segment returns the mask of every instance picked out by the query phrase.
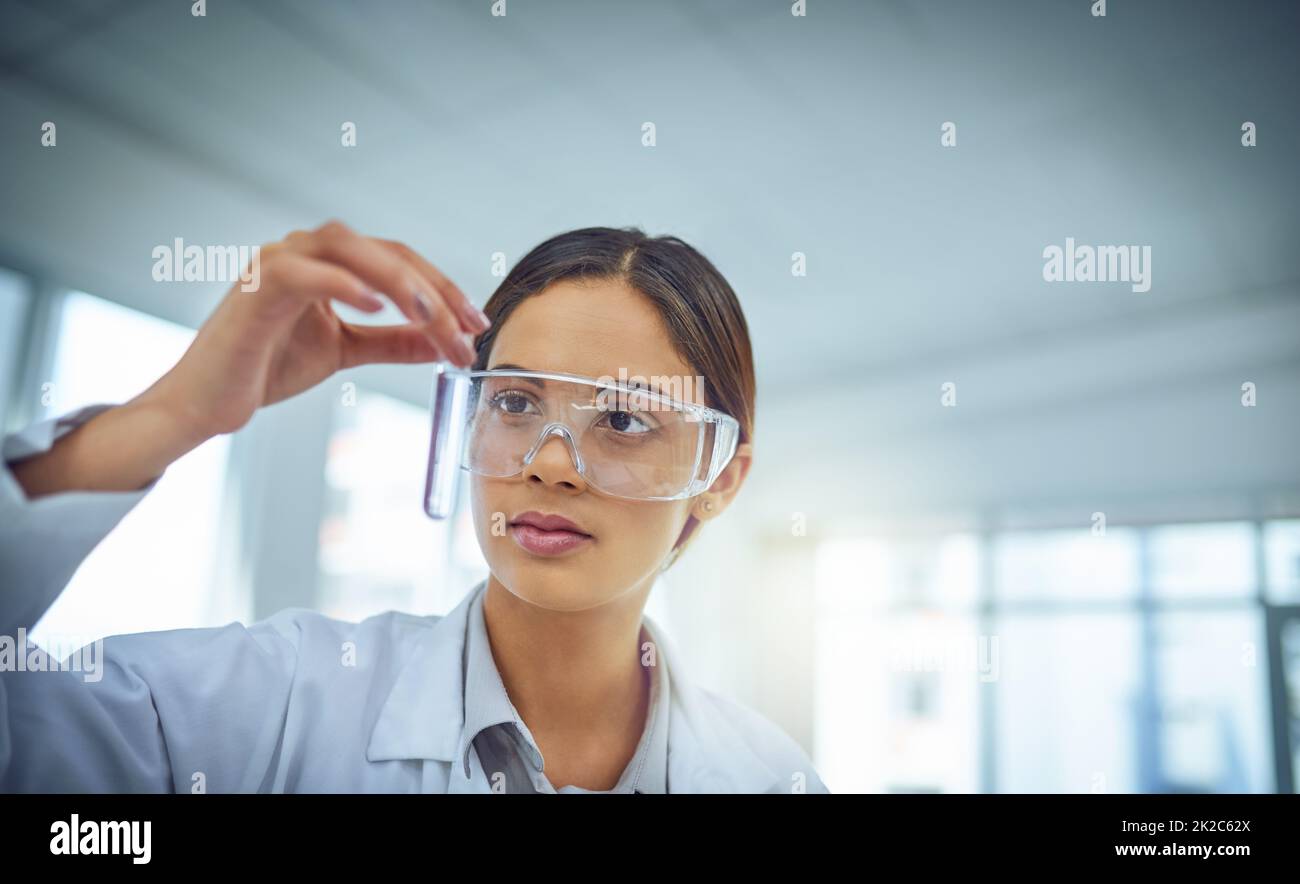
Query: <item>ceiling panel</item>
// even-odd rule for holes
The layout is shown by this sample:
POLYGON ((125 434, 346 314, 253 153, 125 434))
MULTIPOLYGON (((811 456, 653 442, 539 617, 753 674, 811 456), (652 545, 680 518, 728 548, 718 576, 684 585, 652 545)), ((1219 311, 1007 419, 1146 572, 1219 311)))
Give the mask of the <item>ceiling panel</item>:
POLYGON ((32 133, 53 114, 61 121, 58 155, 10 138, 0 196, 28 221, 0 237, 0 254, 50 266, 60 253, 83 256, 64 267, 81 284, 120 299, 164 297, 138 294, 140 248, 176 235, 262 240, 333 215, 424 249, 481 303, 497 282, 488 271, 495 250, 513 260, 543 238, 571 226, 632 224, 685 236, 715 260, 742 295, 764 378, 792 395, 825 372, 909 372, 946 358, 976 358, 1029 339, 1181 314, 1205 299, 1250 299, 1255 292, 1295 286, 1300 270, 1294 243, 1300 216, 1293 190, 1298 123, 1288 101, 1300 64, 1279 34, 1295 33, 1296 7, 1255 3, 1247 15, 1210 2, 1114 5, 1105 21, 1087 15, 1087 4, 815 3, 801 20, 782 2, 509 2, 506 18, 491 17, 488 3, 300 1, 210 3, 204 20, 174 2, 47 4, 4 0, 2 107, 17 131, 32 133), (1071 236, 1081 243, 1153 245, 1155 289, 1139 295, 1123 285, 1063 286, 1042 282, 1042 249, 1071 236), (1236 130, 1245 117, 1260 123, 1260 147, 1241 149, 1236 130), (938 126, 945 119, 959 123, 958 148, 938 147, 938 126), (360 127, 356 149, 338 143, 344 119, 360 127), (808 277, 790 276, 793 251, 808 255, 808 277), (657 147, 639 144, 644 121, 657 124, 657 147))

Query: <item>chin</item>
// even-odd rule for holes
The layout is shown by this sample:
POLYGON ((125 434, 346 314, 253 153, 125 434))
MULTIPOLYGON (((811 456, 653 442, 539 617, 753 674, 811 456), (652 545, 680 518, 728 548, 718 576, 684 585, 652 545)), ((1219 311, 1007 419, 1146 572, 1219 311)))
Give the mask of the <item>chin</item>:
POLYGON ((497 580, 519 599, 541 608, 557 611, 580 611, 599 605, 618 595, 618 590, 593 585, 592 574, 596 569, 585 567, 580 563, 570 563, 553 560, 535 561, 524 551, 515 551, 509 555, 510 560, 492 568, 497 580))
POLYGON ((556 557, 539 557, 519 548, 508 538, 493 538, 505 541, 488 560, 494 577, 517 598, 541 608, 556 611, 582 611, 608 603, 628 593, 643 582, 641 576, 623 573, 625 568, 611 568, 590 550, 568 556, 556 557))

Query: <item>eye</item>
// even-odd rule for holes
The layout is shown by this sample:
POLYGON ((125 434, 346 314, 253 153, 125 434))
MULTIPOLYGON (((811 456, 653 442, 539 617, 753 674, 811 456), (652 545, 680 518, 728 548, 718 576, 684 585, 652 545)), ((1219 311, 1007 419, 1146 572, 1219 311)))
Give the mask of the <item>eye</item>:
POLYGON ((653 431, 655 427, 636 413, 628 411, 613 411, 607 413, 604 419, 612 429, 621 434, 630 435, 639 435, 653 431))
POLYGON ((533 404, 527 395, 519 391, 513 390, 505 390, 493 395, 490 401, 491 409, 511 415, 518 415, 527 413, 527 409, 533 404))

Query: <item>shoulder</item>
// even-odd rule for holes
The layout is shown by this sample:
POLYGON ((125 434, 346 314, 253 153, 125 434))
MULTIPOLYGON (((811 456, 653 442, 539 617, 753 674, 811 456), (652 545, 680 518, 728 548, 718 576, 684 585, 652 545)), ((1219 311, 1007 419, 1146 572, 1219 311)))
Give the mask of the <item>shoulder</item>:
POLYGON ((179 650, 215 652, 224 647, 244 653, 250 640, 271 656, 291 656, 323 646, 340 647, 346 642, 364 640, 391 650, 398 649, 435 627, 441 616, 419 616, 390 610, 358 621, 349 621, 328 616, 307 608, 289 607, 251 623, 235 620, 216 626, 180 628, 108 635, 103 639, 108 649, 120 653, 157 654, 168 646, 179 650))
POLYGON ((249 633, 264 643, 288 645, 299 656, 325 654, 335 656, 352 653, 373 663, 390 658, 404 658, 421 639, 427 637, 441 619, 441 615, 422 616, 390 610, 355 621, 334 618, 307 608, 291 606, 247 627, 249 633))
POLYGON ((438 615, 423 616, 392 610, 375 614, 358 621, 335 618, 305 607, 288 607, 252 624, 247 628, 268 633, 275 633, 294 640, 302 636, 355 637, 359 635, 405 635, 431 629, 442 617, 438 615))
POLYGON ((747 704, 707 688, 686 684, 683 688, 692 698, 692 705, 711 719, 711 731, 725 743, 734 746, 740 743, 756 756, 778 784, 779 791, 789 791, 800 787, 807 792, 828 792, 827 788, 817 772, 811 759, 800 743, 773 721, 747 704))
POLYGON ((733 698, 709 689, 694 688, 708 707, 752 748, 759 752, 765 759, 782 763, 799 762, 811 767, 811 761, 802 746, 783 729, 769 718, 747 704, 733 698))

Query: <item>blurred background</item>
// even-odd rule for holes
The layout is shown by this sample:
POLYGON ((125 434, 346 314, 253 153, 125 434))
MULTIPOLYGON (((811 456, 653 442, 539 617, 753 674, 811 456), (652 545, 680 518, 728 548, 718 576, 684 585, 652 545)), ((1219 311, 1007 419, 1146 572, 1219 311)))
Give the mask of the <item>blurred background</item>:
MULTIPOLYGON (((5 431, 91 403, 129 400, 175 363, 229 284, 153 281, 154 247, 174 243, 252 246, 337 217, 362 232, 404 240, 438 264, 481 306, 500 280, 492 271, 562 229, 604 224, 679 235, 709 255, 741 296, 758 367, 756 462, 742 495, 653 590, 648 612, 675 641, 690 679, 753 705, 802 742, 833 792, 1295 792, 1300 755, 1300 208, 1297 203, 1298 7, 1291 3, 1113 2, 1102 18, 1090 2, 807 2, 803 16, 786 0, 683 0, 649 3, 509 1, 503 17, 486 1, 211 0, 200 17, 187 0, 3 0, 0 33, 0 269, 0 413, 5 431), (1044 248, 1078 244, 1151 246, 1151 285, 1044 281, 1044 248)), ((448 611, 486 571, 466 512, 437 524, 421 512, 431 367, 371 366, 339 376, 184 457, 90 557, 36 630, 40 636, 103 634, 256 620, 295 604, 352 620, 392 608, 433 615, 448 611)))

